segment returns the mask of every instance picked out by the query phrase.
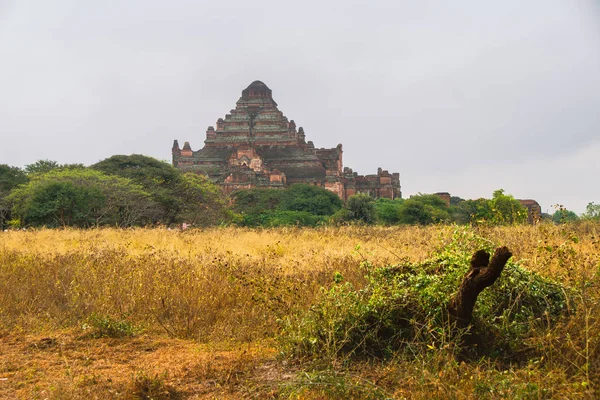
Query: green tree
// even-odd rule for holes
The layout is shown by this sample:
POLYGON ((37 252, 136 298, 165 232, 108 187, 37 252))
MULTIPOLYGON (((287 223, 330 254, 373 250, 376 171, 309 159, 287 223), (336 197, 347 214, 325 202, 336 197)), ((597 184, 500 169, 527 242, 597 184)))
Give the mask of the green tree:
POLYGON ((36 174, 49 172, 52 170, 60 168, 59 163, 55 161, 45 159, 47 160, 39 160, 32 164, 25 165, 25 170, 27 174, 36 174))
POLYGON ((486 223, 492 219, 492 212, 489 200, 482 198, 474 200, 466 200, 459 203, 456 207, 451 210, 454 221, 460 224, 465 224, 472 223, 470 224, 486 223))
POLYGON ((133 155, 114 155, 91 166, 92 169, 98 170, 106 174, 121 176, 140 184, 147 189, 151 189, 159 187, 169 187, 177 182, 180 172, 170 164, 144 155, 135 154, 133 155))
POLYGON ((39 160, 34 163, 25 166, 25 171, 28 175, 37 174, 41 174, 49 172, 54 170, 77 169, 81 169, 86 167, 82 164, 78 163, 70 164, 59 164, 58 162, 51 160, 39 160))
POLYGON ((144 224, 150 222, 155 211, 156 207, 142 187, 124 178, 106 175, 100 172, 86 169, 55 169, 45 173, 35 174, 27 184, 16 187, 7 198, 12 205, 12 214, 26 226, 42 226, 53 227, 68 226, 85 227, 105 225, 115 225, 123 227, 144 224))
POLYGON ((202 226, 211 225, 229 219, 226 199, 221 189, 209 180, 206 176, 193 173, 184 173, 179 176, 172 190, 173 195, 175 200, 169 218, 176 223, 187 222, 197 226, 202 226))
POLYGON ((456 206, 465 201, 466 200, 462 198, 457 196, 451 196, 450 199, 450 206, 456 206))
POLYGON ((590 202, 586 207, 586 211, 585 212, 581 217, 585 219, 600 220, 600 204, 595 204, 594 202, 590 202))
POLYGON ((24 171, 19 168, 9 166, 5 164, 0 164, 0 231, 6 229, 7 222, 11 217, 10 211, 11 207, 7 197, 12 189, 27 182, 28 178, 24 171))
POLYGON ((375 212, 375 200, 367 194, 360 193, 351 196, 347 199, 345 207, 338 215, 338 218, 343 221, 356 221, 369 224, 375 222, 376 215, 375 212))
POLYGON ((551 217, 551 218, 553 222, 559 224, 577 221, 579 218, 575 212, 566 209, 562 207, 558 208, 551 217))
POLYGON ((527 209, 517 200, 513 196, 504 194, 503 188, 498 190, 494 191, 492 199, 489 201, 489 205, 491 212, 491 218, 490 222, 495 225, 507 225, 520 224, 527 221, 527 209))
POLYGON ((282 200, 284 189, 279 189, 253 188, 251 189, 239 190, 232 193, 233 205, 234 212, 239 213, 241 217, 240 224, 244 226, 259 226, 263 225, 265 214, 275 212, 282 200))
POLYGON ((214 223, 221 221, 225 215, 225 200, 219 188, 203 176, 190 174, 183 174, 178 170, 168 163, 144 155, 116 155, 90 166, 91 168, 109 174, 127 178, 141 185, 159 206, 155 221, 160 221, 168 226, 176 223, 187 222, 203 225, 214 223))
POLYGON ((380 198, 375 201, 375 211, 377 222, 386 225, 392 225, 400 223, 400 218, 399 211, 403 204, 404 200, 399 198, 393 200, 385 198, 380 198))
POLYGON ((450 214, 445 202, 438 196, 433 194, 418 194, 420 195, 415 195, 404 201, 399 210, 399 222, 405 224, 417 224, 424 225, 447 222, 450 220, 450 214))
POLYGON ((283 191, 280 202, 277 207, 281 211, 303 211, 315 215, 332 215, 342 207, 342 201, 336 194, 324 188, 306 184, 294 184, 283 191))
POLYGON ((28 179, 27 176, 23 170, 17 167, 12 167, 5 164, 0 164, 0 191, 6 193, 18 186, 27 182, 28 179))
POLYGON ((342 207, 342 203, 337 195, 323 188, 305 184, 295 184, 285 189, 278 189, 256 188, 236 191, 232 195, 234 202, 233 210, 241 215, 240 224, 246 226, 281 226, 288 225, 313 226, 323 220, 323 216, 332 215, 342 207))

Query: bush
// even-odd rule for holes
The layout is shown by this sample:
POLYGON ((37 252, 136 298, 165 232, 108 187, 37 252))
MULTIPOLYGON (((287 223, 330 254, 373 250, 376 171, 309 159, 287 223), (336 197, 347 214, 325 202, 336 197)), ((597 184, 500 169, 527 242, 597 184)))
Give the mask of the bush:
POLYGON ((13 218, 18 218, 23 225, 54 227, 74 226, 83 227, 110 225, 123 227, 146 223, 150 221, 153 214, 154 205, 149 196, 141 187, 124 178, 106 175, 101 172, 80 168, 54 169, 49 172, 36 174, 26 183, 12 190, 7 199, 12 205, 11 213, 13 218))
MULTIPOLYGON (((468 230, 457 227, 452 241, 425 263, 375 267, 367 262, 362 263, 368 282, 364 288, 357 288, 349 283, 338 282, 328 289, 322 288, 319 302, 301 317, 285 319, 280 343, 283 353, 291 357, 336 359, 341 356, 388 357, 401 349, 413 354, 431 347, 449 347, 462 341, 453 334, 448 314, 448 305, 469 266, 470 257, 475 249, 492 250, 492 244, 468 230)), ((566 310, 568 289, 523 268, 510 260, 499 280, 491 287, 482 292, 475 309, 472 330, 481 335, 482 343, 477 353, 498 356, 513 354, 523 347, 522 341, 531 324, 543 317, 547 320, 554 320, 566 310)))
POLYGON ((83 326, 84 330, 92 329, 90 335, 95 338, 105 337, 116 338, 128 337, 133 336, 139 330, 134 325, 122 318, 114 318, 110 316, 93 313, 87 318, 86 322, 83 326))

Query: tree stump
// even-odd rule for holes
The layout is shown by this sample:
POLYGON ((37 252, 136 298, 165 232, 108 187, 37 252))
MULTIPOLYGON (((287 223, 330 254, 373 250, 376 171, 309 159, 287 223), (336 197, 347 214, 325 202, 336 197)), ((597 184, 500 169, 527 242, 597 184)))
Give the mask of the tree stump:
POLYGON ((464 277, 460 285, 457 293, 450 302, 449 311, 450 315, 454 320, 458 328, 466 328, 471 324, 473 309, 477 300, 478 295, 487 287, 491 286, 500 276, 508 260, 513 255, 506 247, 501 247, 496 249, 491 261, 489 261, 490 256, 485 250, 480 250, 474 253, 470 262, 471 268, 464 277))

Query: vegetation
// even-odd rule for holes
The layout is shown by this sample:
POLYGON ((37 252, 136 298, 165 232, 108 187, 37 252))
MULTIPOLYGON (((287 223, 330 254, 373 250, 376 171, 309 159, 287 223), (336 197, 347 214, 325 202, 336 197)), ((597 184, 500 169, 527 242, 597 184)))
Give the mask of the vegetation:
POLYGON ((223 398, 595 398, 600 384, 600 283, 599 223, 585 220, 576 224, 495 227, 419 226, 408 227, 348 226, 343 227, 256 229, 225 227, 182 232, 159 229, 34 230, 0 232, 0 378, 0 398, 113 398, 117 392, 124 398, 218 397, 223 398), (461 344, 446 323, 445 308, 465 270, 467 259, 474 249, 491 249, 501 244, 510 248, 514 255, 499 280, 480 295, 472 330, 479 338, 480 350, 461 359, 461 344))
POLYGON ((145 156, 133 155, 129 156, 115 156, 87 168, 81 165, 60 165, 54 161, 42 160, 27 166, 24 171, 17 168, 0 165, 0 227, 4 230, 8 225, 24 227, 64 227, 68 226, 84 228, 103 226, 131 227, 162 224, 170 226, 184 222, 198 226, 213 225, 231 219, 225 197, 219 188, 203 176, 194 174, 183 174, 168 164, 145 156))
POLYGON ((314 226, 325 221, 327 216, 332 215, 342 207, 342 203, 339 197, 326 189, 306 184, 295 184, 286 189, 253 189, 236 191, 233 195, 234 204, 233 208, 239 215, 239 223, 243 226, 264 226, 268 227, 285 226, 314 226))
MULTIPOLYGON (((494 192, 490 199, 465 200, 455 196, 451 197, 449 205, 437 195, 427 194, 414 195, 407 199, 375 199, 361 193, 350 196, 344 204, 335 194, 323 188, 305 184, 296 184, 284 189, 255 188, 235 191, 228 199, 217 186, 203 175, 181 172, 169 164, 143 155, 116 155, 88 167, 78 164, 62 164, 49 160, 40 160, 21 169, 0 164, 0 230, 12 227, 50 227, 145 226, 164 225, 168 227, 185 223, 194 226, 205 226, 228 224, 250 227, 306 226, 359 224, 398 225, 428 225, 454 223, 464 225, 488 225, 495 226, 527 223, 527 210, 516 200, 501 189, 494 192)), ((551 216, 545 214, 543 220, 561 223, 578 221, 579 216, 561 207, 551 216)), ((596 220, 600 218, 600 205, 590 203, 581 218, 585 220, 596 220)))
POLYGON ((573 222, 574 222, 580 219, 579 218, 576 213, 565 208, 561 206, 559 206, 559 207, 551 217, 551 220, 555 223, 559 224, 573 222))
POLYGON ((586 210, 586 211, 583 215, 584 220, 585 219, 592 220, 600 220, 600 204, 596 204, 592 202, 587 205, 586 210))
POLYGON ((7 200, 12 204, 12 216, 19 219, 22 225, 32 226, 62 227, 67 226, 86 227, 108 225, 123 227, 148 223, 149 210, 153 207, 148 194, 140 187, 123 178, 106 175, 96 171, 84 169, 54 169, 49 172, 34 175, 27 183, 13 190, 7 200))

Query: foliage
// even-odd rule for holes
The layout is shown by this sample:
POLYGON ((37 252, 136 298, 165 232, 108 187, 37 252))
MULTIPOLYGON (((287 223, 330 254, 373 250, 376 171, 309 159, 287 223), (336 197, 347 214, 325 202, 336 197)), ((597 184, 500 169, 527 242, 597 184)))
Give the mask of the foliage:
POLYGON ((480 224, 490 220, 491 216, 491 209, 489 201, 483 198, 481 198, 474 200, 465 200, 452 209, 454 221, 460 224, 480 224))
POLYGON ((235 191, 232 195, 233 201, 234 201, 233 206, 234 211, 242 214, 259 215, 266 211, 272 211, 276 209, 281 202, 283 195, 283 190, 258 188, 248 189, 235 191))
MULTIPOLYGON (((453 334, 447 310, 449 302, 469 267, 469 260, 474 249, 492 250, 492 244, 468 230, 457 228, 452 240, 431 259, 419 264, 406 263, 392 266, 375 267, 365 260, 362 265, 369 283, 362 289, 349 282, 337 283, 329 288, 322 288, 320 301, 312 307, 308 313, 298 319, 288 318, 285 322, 281 343, 283 352, 292 357, 324 359, 331 360, 348 356, 389 357, 397 351, 420 352, 423 345, 438 347, 460 342, 453 334)), ((566 288, 521 267, 514 262, 509 262, 498 282, 480 295, 474 315, 474 330, 483 336, 479 351, 496 356, 513 354, 521 349, 523 339, 530 328, 530 322, 543 317, 555 321, 564 311, 567 305, 566 288)))
POLYGON ((438 196, 434 194, 420 194, 412 196, 404 202, 399 210, 399 222, 406 224, 414 224, 425 225, 438 223, 449 222, 450 216, 445 202, 438 196))
POLYGON ((527 209, 516 200, 515 200, 513 196, 504 194, 503 188, 498 190, 494 191, 492 199, 489 202, 491 213, 489 220, 493 225, 510 225, 523 223, 527 221, 527 209))
POLYGON ((193 173, 185 173, 179 176, 172 190, 173 199, 168 214, 168 221, 178 223, 187 222, 197 226, 205 226, 229 219, 226 201, 221 189, 210 181, 206 176, 193 173))
POLYGON ((98 338, 102 337, 119 338, 133 336, 140 330, 124 318, 116 318, 106 315, 92 313, 86 320, 83 326, 83 330, 91 330, 90 335, 91 337, 98 338))
POLYGON ((148 156, 138 155, 116 155, 90 166, 92 168, 113 175, 127 178, 140 185, 148 192, 155 203, 159 205, 153 218, 156 222, 161 222, 169 226, 176 223, 187 222, 202 226, 217 223, 227 218, 227 213, 225 209, 225 199, 218 187, 211 182, 206 177, 189 173, 183 174, 171 165, 148 156))
POLYGON ((122 176, 140 184, 146 188, 150 188, 158 186, 168 186, 176 181, 179 175, 178 170, 168 163, 143 155, 136 154, 132 155, 114 155, 91 166, 91 168, 107 174, 122 176))
POLYGON ((582 218, 590 220, 600 220, 600 204, 595 204, 594 202, 590 202, 586 207, 586 211, 582 216, 582 218))
POLYGON ((286 189, 271 189, 255 188, 237 191, 232 194, 234 201, 233 210, 241 215, 240 224, 244 226, 264 226, 268 227, 293 225, 306 226, 313 226, 324 220, 323 216, 331 215, 341 208, 341 201, 337 195, 325 189, 306 184, 295 184, 286 189))
POLYGON ((457 206, 461 203, 465 201, 466 200, 458 196, 451 196, 450 199, 450 206, 457 206))
POLYGON ((392 200, 385 198, 380 198, 375 201, 375 207, 376 219, 378 223, 385 225, 394 225, 399 223, 400 221, 399 211, 401 208, 404 200, 400 198, 392 200))
POLYGON ((18 186, 27 182, 27 176, 24 171, 16 167, 12 167, 5 164, 0 164, 0 193, 7 193, 14 188, 18 186))
POLYGON ((293 184, 287 189, 283 190, 280 203, 277 208, 283 211, 299 211, 321 216, 332 215, 342 207, 341 199, 334 193, 324 188, 306 184, 293 184))
POLYGON ((557 209, 551 217, 551 220, 555 223, 559 224, 577 221, 579 218, 575 212, 566 209, 561 207, 562 208, 557 209))
POLYGON ((19 168, 9 166, 5 164, 0 164, 0 231, 4 230, 11 217, 10 209, 11 209, 10 203, 7 198, 8 195, 11 190, 16 187, 27 182, 27 176, 24 171, 19 168))
POLYGON ((287 226, 311 226, 313 227, 324 221, 323 216, 315 215, 305 211, 275 211, 270 213, 261 214, 260 226, 270 227, 287 226))
POLYGON ((59 164, 58 162, 51 160, 39 160, 34 163, 25 166, 25 172, 29 175, 37 174, 41 174, 49 172, 53 170, 76 169, 81 169, 86 167, 82 164, 59 164))
POLYGON ((85 227, 104 225, 130 226, 147 222, 149 213, 153 208, 153 204, 141 187, 132 183, 127 179, 105 175, 97 171, 82 169, 56 169, 49 172, 34 175, 28 183, 13 190, 8 198, 12 206, 12 215, 20 220, 22 225, 56 227, 72 226, 85 227))
POLYGON ((345 207, 336 213, 333 218, 335 222, 357 222, 369 224, 375 222, 376 215, 375 208, 375 200, 367 194, 360 193, 351 196, 347 199, 345 207))
POLYGON ((451 208, 454 221, 461 224, 467 223, 474 224, 497 225, 506 225, 521 224, 527 222, 527 209, 517 200, 512 196, 505 194, 503 189, 494 191, 492 199, 485 199, 467 200, 460 202, 455 206, 451 208))
POLYGON ((34 163, 26 165, 24 170, 28 173, 26 174, 45 173, 50 172, 51 170, 59 168, 60 166, 58 162, 51 160, 39 160, 34 163))

